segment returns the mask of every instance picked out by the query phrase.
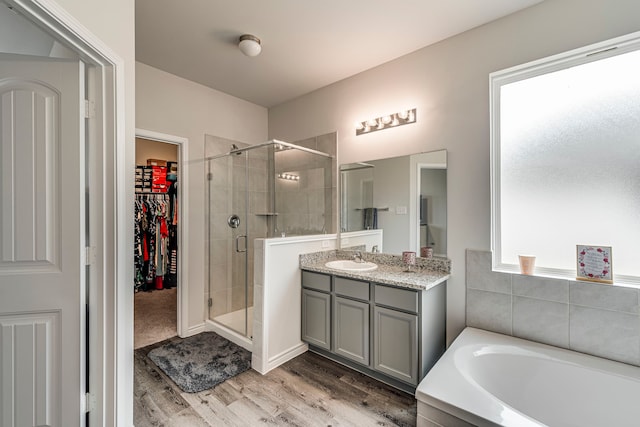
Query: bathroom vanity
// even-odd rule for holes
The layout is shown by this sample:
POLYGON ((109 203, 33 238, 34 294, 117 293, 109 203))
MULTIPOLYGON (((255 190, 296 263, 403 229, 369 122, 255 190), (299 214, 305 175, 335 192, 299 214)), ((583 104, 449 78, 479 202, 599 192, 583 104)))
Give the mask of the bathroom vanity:
POLYGON ((447 264, 440 270, 417 269, 413 272, 406 273, 401 263, 394 256, 366 254, 367 260, 375 262, 378 266, 377 270, 364 272, 344 271, 327 268, 326 263, 337 258, 333 250, 328 257, 301 256, 302 315, 301 340, 309 344, 310 350, 329 358, 412 394, 421 380, 445 351, 445 323, 447 264))

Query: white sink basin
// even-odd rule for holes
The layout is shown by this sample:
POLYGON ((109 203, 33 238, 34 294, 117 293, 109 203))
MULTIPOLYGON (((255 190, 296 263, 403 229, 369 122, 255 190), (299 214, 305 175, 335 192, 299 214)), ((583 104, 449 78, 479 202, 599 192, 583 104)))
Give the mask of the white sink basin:
POLYGON ((357 262, 350 260, 336 260, 325 263, 327 264, 324 265, 328 268, 345 271, 361 272, 370 271, 376 270, 378 268, 377 264, 370 262, 357 262))

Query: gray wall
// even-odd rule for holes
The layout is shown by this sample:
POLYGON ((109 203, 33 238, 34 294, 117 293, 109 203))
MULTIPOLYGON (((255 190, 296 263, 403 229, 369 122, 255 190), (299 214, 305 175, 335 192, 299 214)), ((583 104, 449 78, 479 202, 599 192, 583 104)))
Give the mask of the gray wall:
POLYGON ((448 255, 452 261, 452 276, 448 283, 447 320, 447 339, 450 343, 465 326, 465 248, 490 249, 489 98, 489 73, 607 39, 640 30, 640 3, 636 0, 548 0, 535 6, 428 47, 269 110, 269 137, 290 141, 338 130, 338 163, 349 163, 367 159, 389 157, 444 148, 448 150, 448 255), (379 116, 408 107, 418 107, 418 123, 356 137, 353 125, 356 121, 379 116))
MULTIPOLYGON (((205 134, 251 145, 267 141, 267 110, 261 107, 146 65, 136 62, 136 127, 147 130, 188 138, 185 148, 188 160, 182 172, 188 177, 188 204, 181 216, 188 225, 189 234, 185 236, 184 244, 189 258, 185 259, 188 272, 188 316, 186 328, 190 333, 196 333, 202 326, 207 314, 206 300, 208 295, 207 260, 205 256, 206 216, 205 154, 211 155, 215 153, 205 153, 205 134)), ((227 145, 223 151, 229 151, 227 145)), ((133 179, 133 165, 131 171, 133 179)))

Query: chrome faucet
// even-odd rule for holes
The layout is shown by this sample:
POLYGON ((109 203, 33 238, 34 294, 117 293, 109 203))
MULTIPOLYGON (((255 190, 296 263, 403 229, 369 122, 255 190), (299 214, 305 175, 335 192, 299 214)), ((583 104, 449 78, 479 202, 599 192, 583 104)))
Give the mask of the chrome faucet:
POLYGON ((372 248, 372 252, 371 250, 372 253, 377 253, 379 252, 378 245, 374 245, 372 248))
POLYGON ((353 257, 354 262, 358 263, 362 263, 363 261, 362 257, 362 253, 360 251, 356 251, 352 257, 353 257))

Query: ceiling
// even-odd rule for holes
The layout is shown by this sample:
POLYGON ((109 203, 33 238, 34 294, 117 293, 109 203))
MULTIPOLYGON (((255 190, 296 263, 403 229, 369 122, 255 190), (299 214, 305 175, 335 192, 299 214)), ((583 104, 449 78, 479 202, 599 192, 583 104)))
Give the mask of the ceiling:
POLYGON ((399 0, 391 1, 369 0, 205 0, 136 0, 136 60, 151 66, 265 107, 275 106, 452 36, 538 3, 542 0, 399 0), (238 37, 247 33, 262 39, 262 54, 253 58, 244 56, 237 47, 238 37))

